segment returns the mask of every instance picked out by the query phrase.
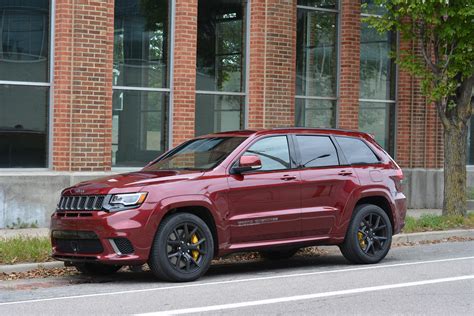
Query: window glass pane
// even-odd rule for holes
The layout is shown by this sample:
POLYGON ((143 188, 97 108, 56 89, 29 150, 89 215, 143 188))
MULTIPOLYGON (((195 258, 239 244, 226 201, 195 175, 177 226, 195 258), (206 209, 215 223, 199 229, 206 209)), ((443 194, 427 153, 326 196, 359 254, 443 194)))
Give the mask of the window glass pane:
POLYGON ((218 0, 200 0, 198 10, 197 69, 196 90, 239 92, 245 91, 245 13, 246 1, 240 1, 234 0, 230 1, 218 0))
POLYGON ((169 39, 168 0, 145 1, 127 0, 115 0, 114 52, 113 84, 120 86, 131 86, 161 88, 168 87, 168 53, 169 39))
POLYGON ((45 87, 14 86, 10 85, 0 85, 0 168, 23 167, 38 167, 43 168, 47 167, 48 129, 48 108, 49 88, 45 87))
POLYGON ((382 5, 376 4, 374 0, 362 0, 361 3, 363 4, 362 9, 362 11, 363 13, 380 15, 384 14, 386 11, 385 7, 382 5))
POLYGON ((366 23, 362 23, 361 28, 360 63, 360 99, 395 100, 395 81, 394 77, 395 73, 395 68, 389 53, 394 42, 391 33, 380 34, 374 29, 369 27, 366 23))
POLYGON ((133 91, 115 90, 113 94, 112 147, 112 162, 114 166, 142 166, 155 158, 160 154, 165 151, 167 135, 167 114, 168 94, 159 92, 133 91))
POLYGON ((296 65, 297 69, 296 80, 296 95, 314 96, 336 97, 337 55, 337 13, 298 9, 297 26, 297 58, 296 65))
POLYGON ((339 164, 339 162, 336 150, 330 138, 325 136, 301 136, 297 135, 296 138, 300 152, 301 156, 301 162, 304 167, 310 167, 333 166, 339 164))
POLYGON ((220 132, 234 130, 240 130, 243 126, 243 112, 242 110, 245 100, 243 96, 215 95, 196 94, 195 126, 197 136, 216 132, 220 132))
POLYGON ((295 115, 296 117, 296 126, 303 127, 307 127, 330 128, 335 126, 335 101, 327 100, 305 99, 297 98, 296 101, 295 115))
POLYGON ((297 4, 302 6, 306 6, 318 8, 333 9, 337 9, 338 1, 339 0, 297 0, 297 4))
MULTIPOLYGON (((467 164, 470 165, 474 165, 474 116, 471 116, 469 123, 468 129, 467 142, 467 164)), ((474 95, 474 87, 473 89, 473 97, 474 95)))
POLYGON ((377 157, 364 141, 356 138, 344 137, 336 137, 337 141, 341 147, 343 151, 345 156, 350 164, 358 164, 377 163, 380 161, 377 157))
POLYGON ((239 145, 246 139, 243 137, 214 137, 210 138, 196 139, 189 142, 177 151, 170 155, 161 159, 152 165, 145 168, 144 170, 149 171, 175 169, 211 169, 219 164, 239 145))
POLYGON ((25 0, 21 1, 7 0, 0 0, 0 80, 42 82, 49 82, 49 17, 50 5, 48 0, 25 0))
POLYGON ((262 168, 258 170, 266 171, 286 169, 290 169, 290 161, 288 143, 286 136, 278 136, 274 137, 268 137, 264 139, 258 141, 249 148, 245 153, 251 155, 257 155, 260 157, 262 164, 262 168))
POLYGON ((359 130, 372 134, 381 146, 390 153, 393 153, 394 146, 393 141, 394 143, 395 118, 394 109, 394 103, 365 102, 361 102, 359 109, 359 130))

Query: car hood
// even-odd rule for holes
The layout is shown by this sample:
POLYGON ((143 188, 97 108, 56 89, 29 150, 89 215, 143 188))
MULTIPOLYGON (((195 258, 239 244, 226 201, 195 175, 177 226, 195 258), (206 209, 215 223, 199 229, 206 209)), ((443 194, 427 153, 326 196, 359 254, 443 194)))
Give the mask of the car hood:
POLYGON ((62 194, 69 195, 98 195, 107 194, 112 191, 112 193, 135 192, 139 190, 145 186, 170 182, 183 181, 197 178, 204 174, 204 172, 198 171, 189 171, 181 170, 179 171, 143 171, 120 174, 82 182, 64 190, 62 194))

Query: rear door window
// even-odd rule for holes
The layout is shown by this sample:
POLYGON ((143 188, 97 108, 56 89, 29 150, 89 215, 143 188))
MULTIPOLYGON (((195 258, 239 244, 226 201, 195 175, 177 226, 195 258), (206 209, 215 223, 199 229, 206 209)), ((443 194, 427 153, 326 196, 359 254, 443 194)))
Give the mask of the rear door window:
POLYGON ((368 146, 365 142, 360 139, 356 138, 348 137, 336 137, 337 141, 342 149, 346 158, 350 164, 370 164, 379 163, 380 161, 378 157, 375 154, 368 146))
POLYGON ((302 166, 307 168, 314 167, 334 166, 339 165, 338 155, 335 147, 329 136, 323 136, 301 135, 297 135, 296 138, 297 144, 299 148, 301 157, 301 162, 302 166))

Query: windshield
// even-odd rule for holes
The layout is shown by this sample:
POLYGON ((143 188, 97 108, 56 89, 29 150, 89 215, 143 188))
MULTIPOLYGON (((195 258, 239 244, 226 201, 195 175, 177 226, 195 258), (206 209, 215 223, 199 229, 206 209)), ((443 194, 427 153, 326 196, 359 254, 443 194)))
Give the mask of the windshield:
POLYGON ((212 169, 220 163, 239 145, 245 140, 245 137, 214 137, 210 138, 193 139, 168 155, 165 156, 151 165, 144 168, 143 171, 174 170, 205 170, 212 169))

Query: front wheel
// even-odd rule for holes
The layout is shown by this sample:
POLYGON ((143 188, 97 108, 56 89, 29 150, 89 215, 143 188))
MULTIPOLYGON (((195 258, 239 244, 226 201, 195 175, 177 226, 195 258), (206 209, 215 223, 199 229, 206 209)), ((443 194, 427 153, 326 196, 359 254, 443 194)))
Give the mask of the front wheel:
POLYGON ((379 206, 368 204, 358 205, 354 211, 354 215, 349 226, 344 242, 340 247, 341 252, 347 260, 353 263, 363 263, 367 264, 380 262, 386 256, 391 246, 392 234, 392 225, 386 213, 379 206))
POLYGON ((153 273, 160 279, 168 281, 181 282, 193 281, 202 276, 209 268, 214 252, 214 246, 212 234, 209 228, 203 220, 193 214, 185 213, 177 213, 167 218, 161 223, 154 240, 149 259, 149 265, 153 273))

